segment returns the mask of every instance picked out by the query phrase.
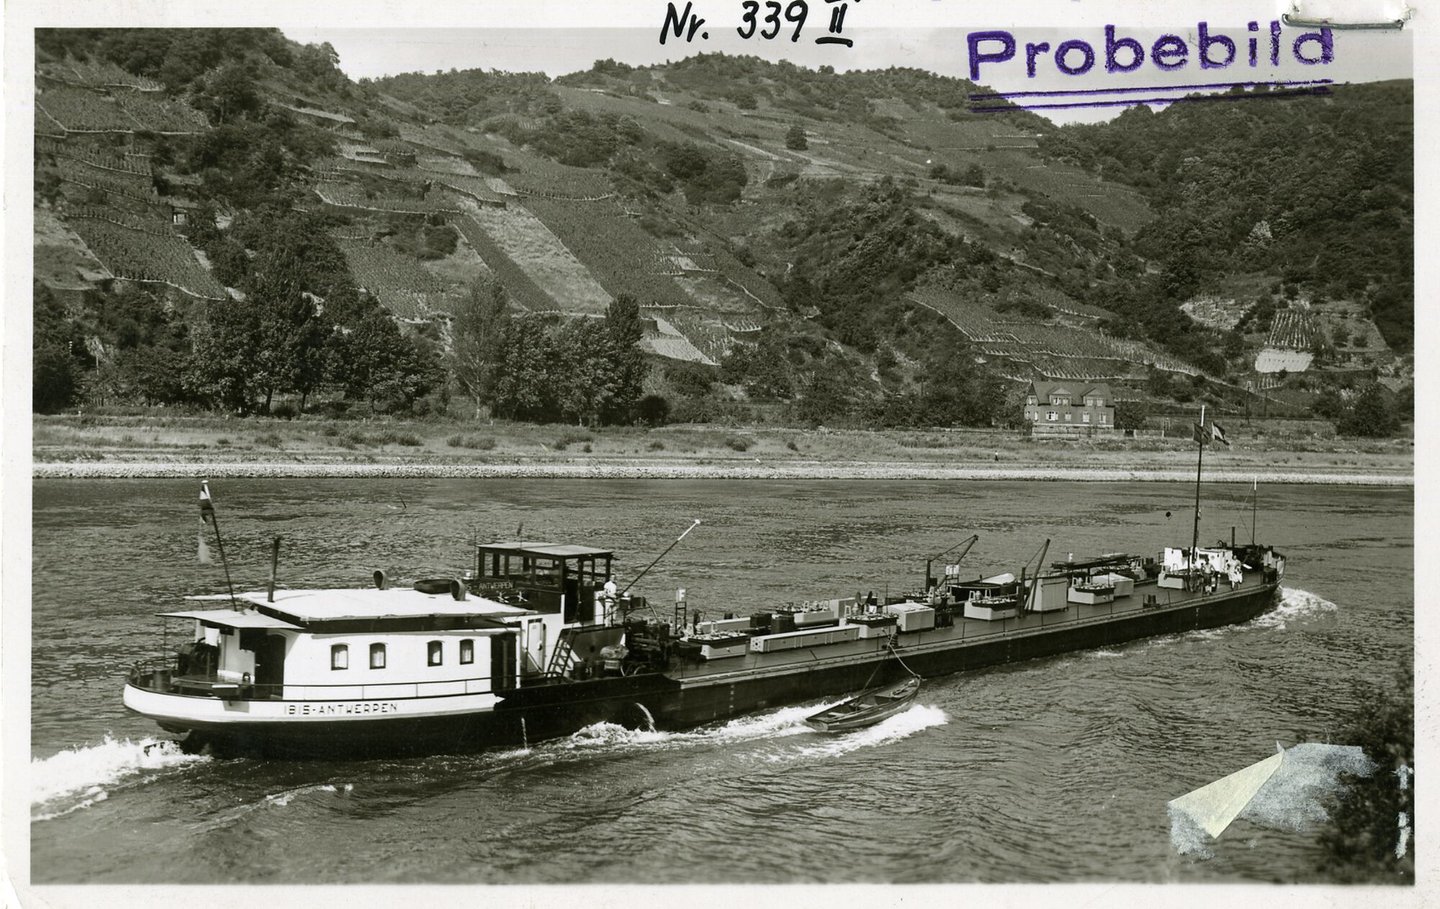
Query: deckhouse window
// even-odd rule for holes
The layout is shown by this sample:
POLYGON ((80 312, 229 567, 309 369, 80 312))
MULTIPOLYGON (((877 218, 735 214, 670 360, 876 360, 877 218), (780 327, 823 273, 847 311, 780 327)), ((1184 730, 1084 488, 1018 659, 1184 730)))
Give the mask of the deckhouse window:
POLYGON ((384 669, 386 666, 386 645, 382 643, 375 643, 370 645, 370 669, 384 669))
POLYGON ((438 666, 443 664, 443 646, 441 641, 436 640, 428 642, 427 649, 427 664, 430 666, 438 666))
POLYGON ((471 639, 462 639, 459 643, 459 662, 462 664, 472 664, 474 661, 474 641, 471 639))
POLYGON ((331 646, 331 666, 332 670, 343 670, 348 669, 348 645, 344 644, 336 644, 331 646))

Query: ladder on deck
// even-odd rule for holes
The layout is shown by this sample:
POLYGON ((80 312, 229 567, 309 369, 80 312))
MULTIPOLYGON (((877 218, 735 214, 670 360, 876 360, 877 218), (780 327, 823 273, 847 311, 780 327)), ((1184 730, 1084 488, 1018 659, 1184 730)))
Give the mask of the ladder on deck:
POLYGON ((552 651, 550 659, 546 669, 546 675, 554 677, 563 677, 571 670, 577 661, 573 645, 574 636, 573 629, 563 628, 552 651))

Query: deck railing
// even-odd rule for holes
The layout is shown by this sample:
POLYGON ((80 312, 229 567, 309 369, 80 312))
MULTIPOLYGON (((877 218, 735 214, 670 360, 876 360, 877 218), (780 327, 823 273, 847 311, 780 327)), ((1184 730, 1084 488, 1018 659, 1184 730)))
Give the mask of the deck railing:
POLYGON ((157 658, 135 662, 128 676, 128 683, 140 689, 164 693, 243 700, 352 701, 419 698, 492 693, 491 676, 459 679, 359 684, 324 684, 256 683, 242 676, 239 680, 214 674, 176 674, 171 662, 157 658))

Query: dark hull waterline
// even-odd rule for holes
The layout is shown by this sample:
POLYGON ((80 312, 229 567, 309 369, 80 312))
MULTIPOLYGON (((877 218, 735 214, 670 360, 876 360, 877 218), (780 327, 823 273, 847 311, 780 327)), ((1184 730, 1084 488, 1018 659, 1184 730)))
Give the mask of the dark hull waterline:
POLYGON ((897 681, 912 672, 928 678, 1117 645, 1135 640, 1242 623, 1261 615, 1276 603, 1278 580, 1188 603, 1146 609, 1082 623, 1077 622, 933 644, 910 644, 902 634, 894 653, 883 648, 810 666, 800 664, 764 672, 717 673, 713 678, 678 679, 659 673, 524 687, 507 693, 496 709, 455 715, 296 723, 283 721, 236 726, 222 722, 159 723, 168 731, 185 737, 186 748, 230 755, 348 759, 388 755, 461 753, 494 747, 519 747, 572 733, 597 723, 614 723, 630 728, 684 729, 733 718, 739 715, 897 681))

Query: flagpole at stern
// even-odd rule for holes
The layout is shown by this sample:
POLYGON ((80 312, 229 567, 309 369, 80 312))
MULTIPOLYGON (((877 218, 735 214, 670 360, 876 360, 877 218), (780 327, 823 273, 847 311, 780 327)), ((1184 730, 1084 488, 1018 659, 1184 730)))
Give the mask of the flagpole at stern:
POLYGON ((221 535, 218 526, 218 521, 209 492, 208 480, 202 480, 202 487, 200 495, 200 505, 202 522, 209 523, 213 526, 230 596, 232 607, 238 609, 230 573, 221 535))
POLYGON ((1258 502, 1258 478, 1252 478, 1252 531, 1251 542, 1252 548, 1255 544, 1256 530, 1256 513, 1258 502))

